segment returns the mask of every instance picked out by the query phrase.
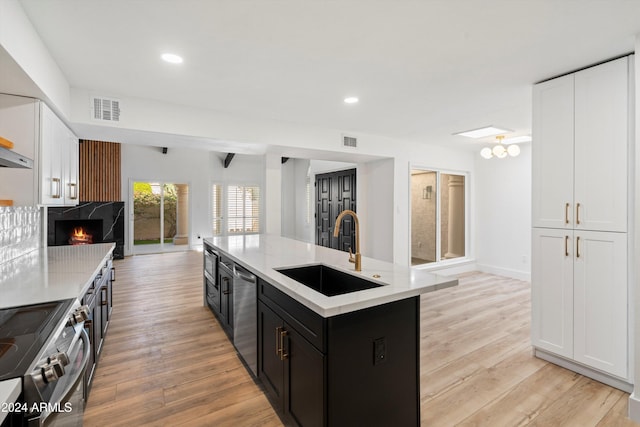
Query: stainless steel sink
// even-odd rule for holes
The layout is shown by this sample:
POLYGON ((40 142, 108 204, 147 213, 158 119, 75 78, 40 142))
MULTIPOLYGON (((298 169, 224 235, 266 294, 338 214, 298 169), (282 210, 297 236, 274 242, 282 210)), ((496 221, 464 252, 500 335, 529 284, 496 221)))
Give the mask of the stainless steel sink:
POLYGON ((313 289, 327 296, 334 296, 379 287, 384 285, 374 282, 349 274, 343 272, 321 264, 314 264, 305 266, 289 268, 278 268, 277 271, 304 285, 313 289))

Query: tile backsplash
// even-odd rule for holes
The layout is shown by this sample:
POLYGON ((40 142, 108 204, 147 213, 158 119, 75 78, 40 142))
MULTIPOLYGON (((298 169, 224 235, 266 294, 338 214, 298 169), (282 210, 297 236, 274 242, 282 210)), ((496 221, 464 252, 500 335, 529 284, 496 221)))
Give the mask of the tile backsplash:
POLYGON ((7 262, 39 248, 41 244, 41 213, 40 208, 33 206, 22 206, 20 207, 0 207, 0 264, 7 262))

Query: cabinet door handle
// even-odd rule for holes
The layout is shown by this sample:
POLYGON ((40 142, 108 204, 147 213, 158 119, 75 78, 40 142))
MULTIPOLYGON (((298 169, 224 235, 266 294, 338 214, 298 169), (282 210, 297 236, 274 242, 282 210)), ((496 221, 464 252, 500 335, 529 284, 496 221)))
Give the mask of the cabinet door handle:
POLYGON ((226 295, 232 294, 229 288, 229 278, 227 277, 223 277, 223 282, 226 283, 226 290, 223 290, 223 294, 226 295))
POLYGON ((78 193, 77 184, 75 183, 69 183, 69 185, 73 191, 73 192, 70 191, 71 194, 70 197, 71 200, 76 200, 78 197, 78 193))
POLYGON ((51 187, 52 198, 57 199, 61 197, 61 182, 60 178, 52 178, 51 183, 52 181, 52 189, 51 187))
POLYGON ((566 203, 565 208, 565 224, 569 224, 569 212, 570 204, 568 203, 566 203))
POLYGON ((101 290, 101 305, 104 306, 108 305, 107 294, 107 288, 105 287, 104 286, 101 290))
POLYGON ((576 206, 576 224, 578 225, 580 224, 579 215, 580 203, 577 203, 576 206))
POLYGON ((569 256, 568 249, 568 244, 569 236, 565 236, 565 257, 567 257, 569 256))
POLYGON ((289 331, 283 330, 280 333, 280 356, 283 361, 287 359, 289 355, 284 351, 284 341, 289 331))
POLYGON ((280 342, 280 333, 282 329, 281 327, 276 327, 275 330, 275 337, 276 351, 275 349, 276 355, 280 356, 280 357, 282 361, 281 353, 280 342))
POLYGON ((580 246, 579 248, 580 242, 580 236, 576 237, 576 258, 580 258, 580 246))

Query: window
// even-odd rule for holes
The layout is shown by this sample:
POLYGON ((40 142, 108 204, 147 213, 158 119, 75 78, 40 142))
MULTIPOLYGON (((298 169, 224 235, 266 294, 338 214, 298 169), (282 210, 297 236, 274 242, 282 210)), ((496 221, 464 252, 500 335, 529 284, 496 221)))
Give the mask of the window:
POLYGON ((223 186, 219 184, 213 184, 212 199, 213 235, 259 233, 260 231, 260 188, 255 186, 226 185, 226 204, 223 200, 223 186), (222 213, 226 211, 226 218, 222 213))
POLYGON ((213 235, 222 235, 222 222, 223 216, 222 193, 223 187, 219 184, 213 184, 212 199, 213 235))
POLYGON ((462 174, 452 174, 434 170, 420 169, 411 169, 411 265, 419 265, 443 262, 450 259, 466 257, 466 177, 462 174))

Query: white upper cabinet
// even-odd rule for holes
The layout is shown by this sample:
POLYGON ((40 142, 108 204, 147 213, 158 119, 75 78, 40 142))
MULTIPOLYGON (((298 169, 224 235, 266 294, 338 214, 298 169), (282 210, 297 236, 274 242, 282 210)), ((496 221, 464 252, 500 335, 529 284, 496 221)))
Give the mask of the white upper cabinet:
POLYGON ((41 107, 40 146, 40 203, 44 205, 78 205, 78 140, 66 126, 44 103, 40 103, 41 107))
POLYGON ((627 155, 629 136, 629 61, 626 57, 536 85, 533 94, 533 177, 533 227, 544 227, 623 232, 627 231, 627 155))
POLYGON ((37 204, 38 185, 37 176, 39 129, 39 101, 32 98, 2 94, 0 94, 0 135, 14 143, 14 152, 34 160, 34 169, 0 168, 0 200, 11 200, 15 206, 31 206, 37 204))
POLYGON ((627 57, 578 72, 575 76, 575 152, 574 190, 575 210, 577 215, 574 219, 575 229, 625 232, 627 228, 627 173, 629 130, 629 110, 628 59, 627 57))
POLYGON ((533 128, 532 173, 534 178, 532 183, 533 227, 573 228, 572 208, 573 204, 574 148, 574 78, 572 74, 535 85, 533 93, 533 128))

